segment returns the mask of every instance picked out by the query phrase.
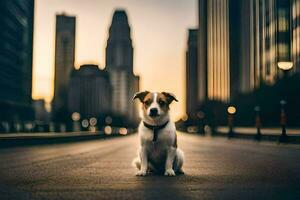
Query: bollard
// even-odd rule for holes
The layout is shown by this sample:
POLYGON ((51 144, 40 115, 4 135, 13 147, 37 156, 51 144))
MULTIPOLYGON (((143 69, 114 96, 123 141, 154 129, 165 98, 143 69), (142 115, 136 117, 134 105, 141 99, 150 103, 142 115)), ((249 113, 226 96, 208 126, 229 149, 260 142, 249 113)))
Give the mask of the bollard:
POLYGON ((229 127, 228 137, 234 137, 233 125, 234 115, 236 112, 236 108, 233 106, 229 106, 227 110, 228 114, 228 129, 229 127))
POLYGON ((198 123, 199 121, 198 126, 199 128, 198 132, 203 135, 205 135, 204 123, 205 113, 201 111, 198 111, 196 115, 198 119, 198 123))
POLYGON ((260 112, 260 108, 259 106, 255 106, 254 110, 256 113, 255 121, 255 125, 257 130, 257 134, 256 132, 255 138, 256 140, 260 140, 262 136, 261 131, 261 121, 260 112))
POLYGON ((280 123, 282 130, 281 137, 280 135, 279 141, 282 142, 286 142, 288 141, 288 137, 286 131, 286 120, 287 122, 286 117, 285 108, 286 102, 285 100, 281 100, 280 102, 281 108, 280 119, 280 123))
POLYGON ((63 123, 61 123, 59 128, 60 130, 60 132, 66 132, 66 125, 63 123))
POLYGON ((72 131, 74 132, 81 131, 81 127, 80 122, 81 117, 80 113, 76 112, 74 112, 73 114, 72 112, 71 118, 73 123, 72 124, 72 131))

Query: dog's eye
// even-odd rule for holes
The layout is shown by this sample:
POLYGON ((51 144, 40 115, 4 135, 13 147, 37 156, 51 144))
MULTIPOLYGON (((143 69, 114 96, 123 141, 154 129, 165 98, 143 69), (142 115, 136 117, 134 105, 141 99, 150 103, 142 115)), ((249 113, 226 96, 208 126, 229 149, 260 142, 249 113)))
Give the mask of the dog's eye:
POLYGON ((148 100, 143 103, 146 105, 150 105, 152 103, 150 102, 152 101, 148 100))
POLYGON ((160 106, 164 106, 165 104, 165 102, 161 100, 158 102, 160 106))

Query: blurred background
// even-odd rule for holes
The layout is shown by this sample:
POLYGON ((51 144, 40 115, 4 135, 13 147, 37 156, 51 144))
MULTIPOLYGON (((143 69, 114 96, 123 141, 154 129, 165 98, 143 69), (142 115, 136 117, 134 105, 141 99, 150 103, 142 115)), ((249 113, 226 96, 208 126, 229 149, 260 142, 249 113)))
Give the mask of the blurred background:
POLYGON ((135 92, 143 90, 172 92, 177 95, 179 102, 171 106, 171 114, 180 130, 200 133, 220 131, 224 126, 228 126, 230 131, 234 125, 245 129, 254 128, 258 130, 262 127, 284 129, 288 126, 297 129, 300 125, 299 93, 300 89, 300 0, 294 0, 167 0, 163 1, 155 0, 115 0, 111 1, 99 0, 2 0, 0 4, 0 91, 0 132, 34 132, 103 131, 109 135, 116 126, 121 134, 125 134, 130 130, 134 130, 139 122, 139 102, 132 102, 132 97, 135 92))

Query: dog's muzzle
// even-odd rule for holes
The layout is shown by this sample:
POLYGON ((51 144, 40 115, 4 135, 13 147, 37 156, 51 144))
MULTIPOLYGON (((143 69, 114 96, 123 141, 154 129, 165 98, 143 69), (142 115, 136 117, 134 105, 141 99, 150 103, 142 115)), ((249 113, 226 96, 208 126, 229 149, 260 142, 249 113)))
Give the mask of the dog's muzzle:
POLYGON ((155 117, 159 116, 158 111, 158 109, 156 108, 152 108, 151 107, 149 116, 151 117, 155 117))

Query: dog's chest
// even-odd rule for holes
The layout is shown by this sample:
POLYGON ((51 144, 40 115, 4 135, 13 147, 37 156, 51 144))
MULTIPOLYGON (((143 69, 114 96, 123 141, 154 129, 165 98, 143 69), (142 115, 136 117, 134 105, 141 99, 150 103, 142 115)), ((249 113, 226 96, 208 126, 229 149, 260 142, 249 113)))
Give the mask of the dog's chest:
POLYGON ((158 142, 152 142, 151 144, 147 145, 147 151, 149 160, 156 162, 159 162, 165 160, 167 153, 167 146, 158 142))
POLYGON ((150 129, 143 127, 140 130, 140 135, 142 144, 147 147, 147 152, 149 159, 155 162, 159 162, 165 159, 167 153, 167 149, 174 143, 175 133, 174 129, 171 128, 173 127, 167 127, 158 131, 157 133, 157 137, 156 141, 153 141, 154 135, 154 131, 150 129))
POLYGON ((172 143, 175 137, 175 130, 172 126, 168 125, 168 126, 155 132, 154 130, 147 128, 143 126, 139 128, 139 132, 142 145, 148 143, 152 145, 153 142, 160 146, 167 146, 172 145, 172 143), (154 141, 154 134, 157 134, 156 141, 154 141))

